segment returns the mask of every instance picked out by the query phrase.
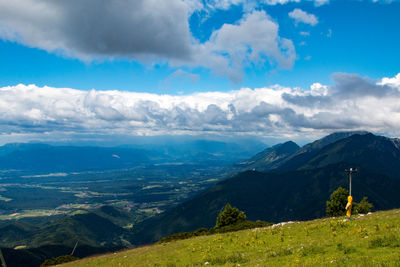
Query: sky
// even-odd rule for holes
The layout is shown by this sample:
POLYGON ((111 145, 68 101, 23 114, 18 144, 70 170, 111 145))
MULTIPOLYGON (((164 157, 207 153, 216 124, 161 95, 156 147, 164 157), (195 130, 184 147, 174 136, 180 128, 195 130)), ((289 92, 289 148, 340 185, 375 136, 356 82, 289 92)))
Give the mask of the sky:
POLYGON ((306 142, 336 131, 364 130, 393 137, 400 136, 400 32, 400 1, 378 0, 338 1, 330 0, 262 0, 76 0, 64 1, 42 0, 0 0, 0 143, 62 140, 70 142, 97 140, 128 140, 140 136, 180 136, 255 137, 270 143, 288 140, 306 142))

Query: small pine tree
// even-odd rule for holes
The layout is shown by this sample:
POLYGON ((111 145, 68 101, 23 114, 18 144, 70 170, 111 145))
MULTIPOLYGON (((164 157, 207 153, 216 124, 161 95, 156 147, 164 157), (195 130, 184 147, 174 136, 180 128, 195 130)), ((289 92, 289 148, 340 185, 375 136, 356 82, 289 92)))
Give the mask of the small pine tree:
POLYGON ((365 214, 369 212, 372 208, 373 206, 374 205, 369 202, 368 203, 367 197, 363 197, 363 198, 360 203, 357 204, 356 208, 355 208, 357 213, 361 214, 365 214))
POLYGON ((235 224, 246 220, 246 216, 244 212, 239 210, 238 208, 232 207, 228 202, 222 212, 220 212, 217 218, 216 225, 215 227, 218 228, 226 226, 235 224))
POLYGON ((330 201, 326 201, 326 210, 327 216, 341 216, 345 215, 346 211, 345 209, 347 202, 347 198, 349 194, 349 191, 341 187, 340 187, 332 193, 330 197, 330 201))

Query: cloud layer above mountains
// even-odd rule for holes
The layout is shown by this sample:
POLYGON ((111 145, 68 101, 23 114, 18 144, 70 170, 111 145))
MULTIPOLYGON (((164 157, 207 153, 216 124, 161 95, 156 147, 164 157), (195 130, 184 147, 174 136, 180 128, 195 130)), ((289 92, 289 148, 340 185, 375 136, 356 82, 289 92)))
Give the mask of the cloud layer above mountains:
POLYGON ((310 90, 282 87, 277 85, 270 88, 244 89, 228 92, 209 92, 178 96, 114 91, 86 91, 64 88, 38 87, 34 85, 19 85, 0 88, 0 134, 4 136, 19 134, 28 135, 37 133, 44 134, 62 133, 67 134, 114 135, 202 134, 241 135, 277 136, 313 132, 330 132, 338 130, 351 130, 362 129, 394 135, 400 135, 400 74, 392 78, 384 78, 379 81, 375 81, 355 75, 338 73, 333 75, 334 86, 326 86, 316 83, 312 85, 310 90))

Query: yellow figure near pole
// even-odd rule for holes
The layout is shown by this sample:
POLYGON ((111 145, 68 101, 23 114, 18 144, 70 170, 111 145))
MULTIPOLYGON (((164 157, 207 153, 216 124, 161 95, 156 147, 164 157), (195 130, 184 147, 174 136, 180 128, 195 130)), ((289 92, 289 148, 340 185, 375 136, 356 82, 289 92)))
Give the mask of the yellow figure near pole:
POLYGON ((349 219, 351 217, 352 203, 353 199, 352 194, 352 174, 355 172, 357 172, 357 169, 350 168, 349 170, 344 170, 349 173, 349 191, 348 202, 346 206, 346 215, 349 219))
POLYGON ((346 215, 349 219, 351 216, 352 204, 353 198, 352 196, 348 196, 348 202, 346 206, 346 211, 347 209, 346 215))

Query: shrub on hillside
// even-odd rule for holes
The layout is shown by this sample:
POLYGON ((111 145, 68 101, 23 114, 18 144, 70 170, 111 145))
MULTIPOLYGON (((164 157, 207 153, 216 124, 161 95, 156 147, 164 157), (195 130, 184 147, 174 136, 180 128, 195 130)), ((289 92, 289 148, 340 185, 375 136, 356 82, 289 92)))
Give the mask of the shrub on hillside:
POLYGON ((364 197, 359 204, 358 202, 357 204, 354 208, 355 212, 359 214, 366 214, 371 211, 371 210, 373 206, 369 201, 368 203, 367 197, 364 197))
POLYGON ((50 259, 46 259, 40 266, 41 267, 52 266, 73 261, 80 259, 71 255, 65 255, 54 258, 50 259))
POLYGON ((341 216, 345 215, 346 211, 345 209, 347 202, 347 198, 349 194, 349 191, 341 187, 340 187, 334 191, 331 195, 330 197, 330 201, 326 201, 326 210, 327 216, 341 216))
POLYGON ((219 233, 223 233, 236 231, 255 228, 265 227, 273 224, 262 221, 257 220, 256 222, 246 220, 246 216, 243 211, 233 207, 228 203, 225 207, 223 211, 218 214, 216 226, 210 229, 202 228, 196 230, 192 232, 183 232, 177 233, 164 237, 157 242, 162 243, 170 242, 175 240, 179 240, 186 239, 197 236, 208 235, 219 233))
POLYGON ((222 233, 231 232, 249 229, 264 227, 272 225, 272 223, 270 223, 258 220, 254 222, 255 221, 251 221, 245 220, 247 221, 242 221, 235 224, 229 225, 222 227, 217 228, 217 227, 210 229, 209 232, 211 234, 218 233, 222 233))
POLYGON ((209 230, 205 228, 201 228, 196 230, 193 232, 184 232, 178 233, 163 237, 163 238, 158 241, 158 243, 165 243, 170 242, 175 240, 179 240, 191 238, 196 236, 209 235, 215 234, 218 233, 224 233, 237 231, 256 228, 264 227, 272 225, 272 223, 261 221, 257 220, 259 221, 245 221, 239 222, 235 224, 222 227, 218 228, 214 227, 209 230))
MULTIPOLYGON (((347 203, 347 198, 349 194, 349 191, 341 187, 340 187, 332 193, 330 197, 330 201, 326 201, 326 210, 327 216, 344 216, 346 212, 345 208, 347 203)), ((360 203, 353 201, 352 206, 352 214, 366 214, 372 209, 373 205, 369 202, 368 203, 367 197, 363 197, 360 203)))
POLYGON ((177 233, 167 236, 164 237, 159 240, 158 243, 165 243, 170 242, 175 240, 179 240, 191 238, 197 236, 207 235, 209 234, 209 230, 206 228, 200 228, 192 232, 183 232, 177 233))
POLYGON ((217 216, 216 226, 214 227, 218 228, 243 222, 246 220, 246 216, 244 212, 239 210, 238 208, 233 207, 228 203, 227 203, 223 211, 219 213, 218 218, 217 216))

